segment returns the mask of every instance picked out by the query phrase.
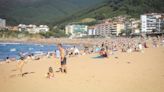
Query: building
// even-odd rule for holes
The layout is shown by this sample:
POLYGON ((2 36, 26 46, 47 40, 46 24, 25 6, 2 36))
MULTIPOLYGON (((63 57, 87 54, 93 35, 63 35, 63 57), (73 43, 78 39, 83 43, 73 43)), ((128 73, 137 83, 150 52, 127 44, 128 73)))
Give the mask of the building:
POLYGON ((3 29, 7 28, 6 27, 6 20, 5 19, 1 19, 0 17, 0 30, 3 29))
POLYGON ((152 13, 151 14, 147 14, 141 15, 141 32, 145 33, 154 32, 161 32, 161 28, 163 25, 163 17, 161 16, 164 16, 164 14, 152 13))
POLYGON ((18 31, 18 26, 7 26, 7 29, 11 31, 18 31))
POLYGON ((107 22, 96 25, 95 30, 95 34, 101 36, 107 36, 116 35, 116 28, 114 24, 113 26, 113 23, 109 21, 105 21, 107 22))
POLYGON ((36 25, 29 24, 31 25, 26 25, 26 31, 32 34, 40 33, 39 32, 39 31, 36 25))
POLYGON ((95 26, 92 26, 88 27, 88 33, 87 31, 88 35, 89 36, 95 36, 96 35, 96 31, 95 26))
POLYGON ((46 25, 40 25, 38 28, 39 32, 48 32, 50 30, 48 26, 46 25))
POLYGON ((103 22, 94 26, 89 27, 88 30, 88 35, 92 35, 103 36, 118 36, 123 32, 127 32, 128 34, 131 33, 139 34, 140 32, 140 20, 139 20, 132 18, 128 19, 130 18, 126 18, 129 16, 117 16, 119 17, 115 17, 112 19, 108 19, 101 21, 103 22))
POLYGON ((139 34, 140 32, 140 26, 141 22, 142 21, 138 20, 133 19, 131 22, 131 27, 133 35, 134 34, 139 34))
POLYGON ((43 25, 37 26, 32 24, 28 25, 23 24, 19 24, 18 27, 18 31, 22 31, 20 32, 25 31, 26 31, 32 34, 34 34, 44 32, 48 32, 49 31, 49 27, 47 25, 43 25))
POLYGON ((107 36, 118 36, 121 32, 121 31, 125 29, 125 23, 121 21, 117 21, 111 20, 110 19, 108 20, 103 23, 96 25, 95 29, 96 33, 95 31, 96 35, 107 36))
POLYGON ((125 30, 125 26, 124 22, 117 22, 116 25, 116 34, 117 36, 123 31, 121 30, 125 30))
POLYGON ((65 32, 67 35, 71 35, 75 37, 82 37, 86 35, 87 35, 88 26, 86 25, 67 25, 65 28, 65 32))

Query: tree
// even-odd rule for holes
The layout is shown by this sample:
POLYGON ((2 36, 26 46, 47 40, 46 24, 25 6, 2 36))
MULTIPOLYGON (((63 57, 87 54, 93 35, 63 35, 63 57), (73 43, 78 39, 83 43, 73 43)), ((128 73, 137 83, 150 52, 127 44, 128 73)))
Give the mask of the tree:
POLYGON ((123 29, 123 31, 122 29, 120 35, 123 35, 130 36, 131 32, 132 34, 132 29, 126 29, 128 30, 123 29))

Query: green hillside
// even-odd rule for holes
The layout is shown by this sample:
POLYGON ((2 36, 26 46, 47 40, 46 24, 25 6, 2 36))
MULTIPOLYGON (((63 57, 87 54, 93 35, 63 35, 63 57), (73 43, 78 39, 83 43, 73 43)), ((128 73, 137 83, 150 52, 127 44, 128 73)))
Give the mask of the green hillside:
POLYGON ((89 12, 81 17, 81 18, 90 17, 98 19, 102 19, 106 18, 113 17, 121 15, 129 15, 136 18, 139 18, 141 14, 148 13, 164 13, 164 1, 162 0, 108 0, 108 2, 101 6, 101 7, 90 10, 90 12, 89 12))
POLYGON ((134 17, 139 17, 140 14, 154 12, 164 12, 164 1, 162 0, 25 0, 0 0, 0 18, 5 18, 7 19, 7 23, 11 25, 16 25, 20 23, 31 24, 29 23, 38 24, 44 24, 53 25, 67 23, 73 21, 78 21, 84 18, 94 18, 98 20, 99 20, 115 16, 126 14, 130 15, 134 17))
POLYGON ((0 0, 0 17, 5 18, 6 18, 9 24, 29 23, 33 23, 37 24, 44 23, 49 24, 53 23, 57 23, 70 17, 70 16, 74 16, 74 14, 82 11, 85 9, 89 9, 96 6, 96 5, 100 4, 104 1, 107 1, 105 0, 27 0, 29 1, 21 0, 0 0))

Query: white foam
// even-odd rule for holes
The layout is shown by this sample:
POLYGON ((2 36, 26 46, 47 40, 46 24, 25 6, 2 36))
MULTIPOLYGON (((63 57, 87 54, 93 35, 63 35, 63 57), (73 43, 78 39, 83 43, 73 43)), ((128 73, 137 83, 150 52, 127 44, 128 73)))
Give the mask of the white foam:
POLYGON ((13 44, 22 44, 20 43, 12 43, 9 42, 5 43, 0 43, 0 44, 4 45, 13 44))
POLYGON ((33 50, 33 48, 29 48, 29 50, 33 50))
POLYGON ((16 50, 16 48, 12 48, 11 50, 10 48, 10 52, 15 52, 16 50))

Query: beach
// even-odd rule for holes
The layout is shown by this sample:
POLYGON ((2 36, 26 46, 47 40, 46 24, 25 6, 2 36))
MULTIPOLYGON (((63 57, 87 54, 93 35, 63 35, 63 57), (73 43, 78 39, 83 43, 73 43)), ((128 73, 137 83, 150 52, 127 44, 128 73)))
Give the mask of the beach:
POLYGON ((19 71, 15 71, 16 67, 16 62, 7 63, 3 64, 0 64, 0 92, 164 92, 164 58, 163 60, 164 52, 164 47, 152 48, 152 47, 144 50, 144 53, 137 52, 129 53, 125 53, 117 52, 113 55, 109 56, 109 58, 94 58, 98 56, 97 53, 80 56, 68 58, 68 74, 58 73, 55 72, 55 77, 52 79, 48 79, 44 77, 47 72, 49 66, 53 67, 54 71, 58 70, 60 66, 59 60, 52 57, 48 58, 44 57, 39 60, 35 61, 35 60, 30 61, 24 66, 23 71, 25 74, 24 78, 19 75, 19 71))

